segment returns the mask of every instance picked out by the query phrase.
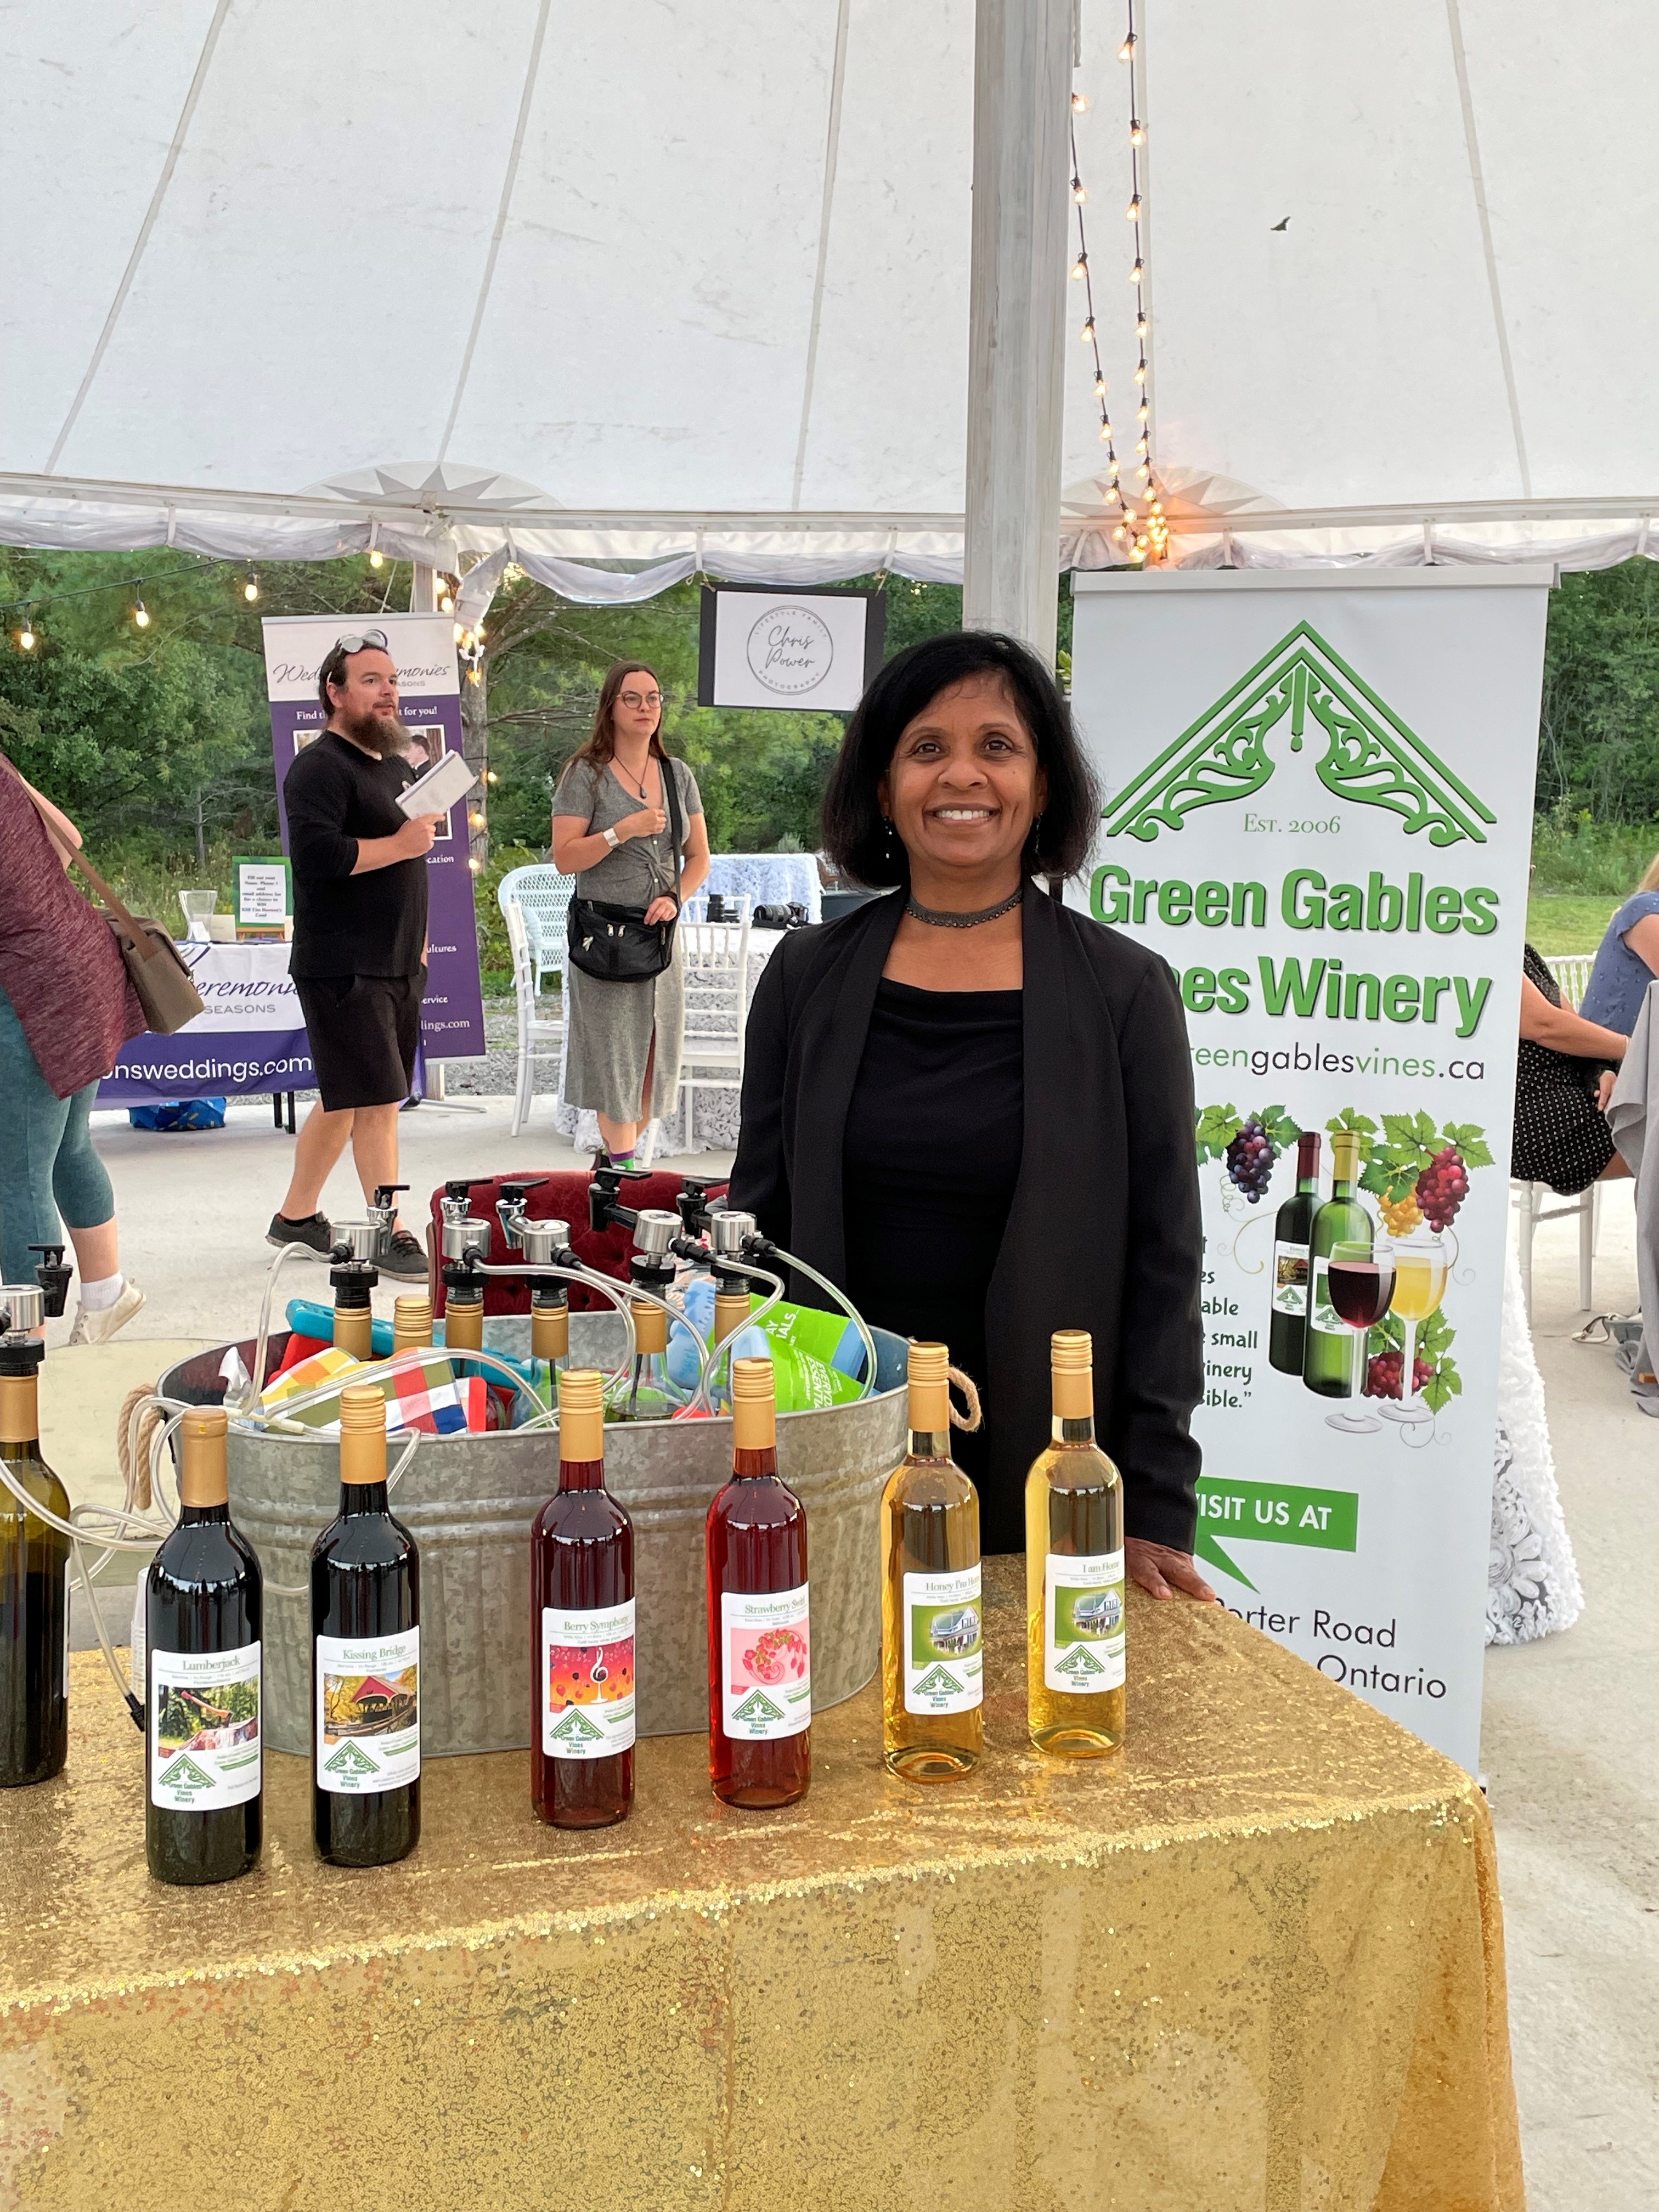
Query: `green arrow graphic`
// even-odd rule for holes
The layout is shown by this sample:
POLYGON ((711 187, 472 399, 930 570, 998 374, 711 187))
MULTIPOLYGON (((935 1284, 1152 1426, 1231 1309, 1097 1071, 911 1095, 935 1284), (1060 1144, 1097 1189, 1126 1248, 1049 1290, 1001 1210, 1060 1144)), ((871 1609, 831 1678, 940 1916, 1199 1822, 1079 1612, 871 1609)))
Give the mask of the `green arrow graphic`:
POLYGON ((1217 1539, 1224 1532, 1229 1542, 1248 1540, 1353 1552, 1357 1547, 1358 1498, 1356 1493, 1284 1484, 1253 1482, 1206 1475, 1198 1482, 1199 1523, 1194 1553, 1254 1592, 1256 1588, 1217 1539))

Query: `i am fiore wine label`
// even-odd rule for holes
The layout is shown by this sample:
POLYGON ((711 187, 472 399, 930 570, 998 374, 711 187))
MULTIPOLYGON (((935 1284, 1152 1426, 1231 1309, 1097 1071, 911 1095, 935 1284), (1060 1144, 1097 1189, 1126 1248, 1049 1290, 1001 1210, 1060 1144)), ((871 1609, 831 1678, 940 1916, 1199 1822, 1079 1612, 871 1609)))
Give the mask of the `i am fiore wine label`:
POLYGON ((1087 1694, 1121 1687, 1126 1680, 1125 1553, 1121 1550, 1094 1556, 1045 1555, 1044 1678, 1047 1687, 1061 1692, 1087 1694))
POLYGON ((419 1628, 386 1637, 349 1639, 319 1634, 315 1638, 316 1725, 316 1779, 323 1790, 343 1795, 374 1794, 414 1782, 420 1774, 419 1682, 419 1628))

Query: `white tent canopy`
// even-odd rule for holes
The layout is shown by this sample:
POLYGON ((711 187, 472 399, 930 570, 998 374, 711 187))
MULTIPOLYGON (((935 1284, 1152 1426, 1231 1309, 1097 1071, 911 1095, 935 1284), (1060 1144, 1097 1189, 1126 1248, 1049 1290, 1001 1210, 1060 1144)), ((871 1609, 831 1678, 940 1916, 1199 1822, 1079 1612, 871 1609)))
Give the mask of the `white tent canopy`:
MULTIPOLYGON (((924 578, 961 574, 975 21, 972 0, 671 0, 628 8, 501 0, 470 13, 430 1, 15 0, 3 18, 0 542, 320 558, 370 545, 445 567, 495 553, 576 596, 635 596, 696 571, 820 580, 884 567, 924 578)), ((1646 280, 1659 208, 1644 131, 1659 86, 1659 14, 1635 0, 1593 0, 1567 20, 1537 0, 1398 0, 1390 9, 1290 0, 1264 15, 1224 0, 1152 0, 1143 29, 1154 452, 1184 561, 1540 557, 1589 566, 1647 549, 1647 514, 1659 503, 1659 419, 1645 389, 1659 335, 1659 291, 1646 280)), ((1127 78, 1115 59, 1122 9, 1081 0, 1079 142, 1098 324, 1116 414, 1133 414, 1127 78)), ((1111 562, 1090 354, 1069 348, 1061 560, 1111 562)))

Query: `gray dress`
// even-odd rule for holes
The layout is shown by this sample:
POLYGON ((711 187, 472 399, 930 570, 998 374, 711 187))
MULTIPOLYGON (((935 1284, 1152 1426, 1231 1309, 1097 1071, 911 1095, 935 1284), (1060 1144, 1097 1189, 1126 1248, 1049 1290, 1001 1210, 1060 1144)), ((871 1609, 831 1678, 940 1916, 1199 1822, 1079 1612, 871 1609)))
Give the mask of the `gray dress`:
MULTIPOLYGON (((651 1097, 644 1113, 647 1121, 672 1113, 678 1096, 684 1017, 684 979, 677 937, 674 957, 659 976, 635 982, 605 982, 585 975, 567 963, 564 977, 566 1025, 564 1097, 566 1103, 626 1123, 637 1119, 653 1036, 656 1042, 651 1097)), ((576 896, 642 911, 654 897, 674 890, 672 832, 666 829, 654 838, 631 838, 574 878, 576 896)), ((601 832, 641 810, 642 801, 623 787, 611 769, 577 761, 567 766, 553 797, 552 813, 586 819, 590 833, 601 832)), ((689 836, 691 817, 703 811, 696 779, 684 762, 672 761, 684 833, 689 836)))

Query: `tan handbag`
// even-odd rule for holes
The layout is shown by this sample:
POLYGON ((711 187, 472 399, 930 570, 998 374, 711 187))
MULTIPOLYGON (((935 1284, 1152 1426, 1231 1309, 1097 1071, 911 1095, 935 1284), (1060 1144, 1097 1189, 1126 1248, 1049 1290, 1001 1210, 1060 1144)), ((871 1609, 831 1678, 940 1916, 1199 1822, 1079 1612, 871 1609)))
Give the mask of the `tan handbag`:
POLYGON ((174 1034, 205 1011, 204 1003, 169 933, 153 920, 135 917, 81 852, 68 845, 48 817, 36 808, 52 841, 87 879, 104 902, 104 917, 114 934, 150 1031, 159 1035, 174 1034))

